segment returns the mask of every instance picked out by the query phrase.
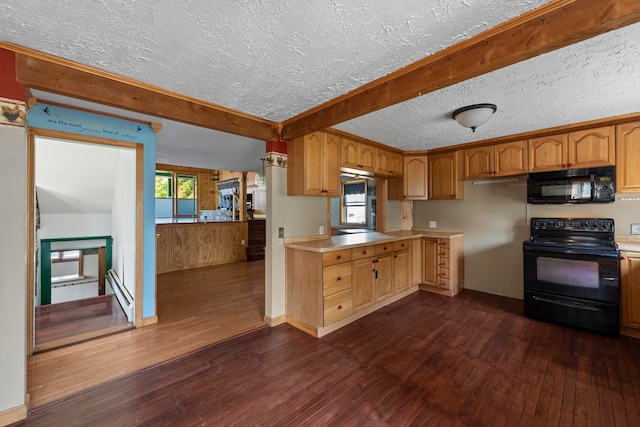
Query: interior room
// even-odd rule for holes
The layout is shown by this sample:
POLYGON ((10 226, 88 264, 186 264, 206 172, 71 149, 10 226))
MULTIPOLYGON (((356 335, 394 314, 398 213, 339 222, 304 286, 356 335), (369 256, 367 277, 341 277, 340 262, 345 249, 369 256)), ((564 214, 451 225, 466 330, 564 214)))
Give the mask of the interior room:
POLYGON ((7 184, 7 203, 0 204, 0 340, 7 351, 0 354, 0 425, 208 424, 347 425, 640 425, 640 371, 634 364, 640 351, 640 103, 640 3, 630 0, 410 1, 291 4, 270 0, 250 4, 129 2, 63 3, 47 1, 0 8, 0 99, 0 176, 7 184), (101 326, 102 336, 89 336, 75 320, 60 326, 77 339, 55 336, 47 344, 37 337, 52 306, 111 295, 101 310, 125 327, 101 326))

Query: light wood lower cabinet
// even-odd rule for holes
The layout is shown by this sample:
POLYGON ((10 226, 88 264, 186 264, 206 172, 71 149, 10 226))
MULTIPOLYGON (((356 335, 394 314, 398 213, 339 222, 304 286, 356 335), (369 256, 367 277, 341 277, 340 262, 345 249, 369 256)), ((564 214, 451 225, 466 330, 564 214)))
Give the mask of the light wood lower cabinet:
POLYGON ((458 294, 463 288, 464 278, 463 253, 463 237, 461 235, 445 238, 422 238, 423 272, 423 284, 420 285, 420 289, 441 294, 452 296, 458 294))
POLYGON ((286 312, 287 322, 300 329, 315 336, 321 336, 336 329, 346 322, 352 321, 398 299, 417 288, 411 284, 410 265, 411 240, 405 240, 350 249, 320 253, 290 248, 286 248, 286 312))
POLYGON ((640 337, 640 252, 633 252, 621 251, 621 286, 620 290, 621 312, 621 332, 626 335, 631 335, 636 337, 640 337))

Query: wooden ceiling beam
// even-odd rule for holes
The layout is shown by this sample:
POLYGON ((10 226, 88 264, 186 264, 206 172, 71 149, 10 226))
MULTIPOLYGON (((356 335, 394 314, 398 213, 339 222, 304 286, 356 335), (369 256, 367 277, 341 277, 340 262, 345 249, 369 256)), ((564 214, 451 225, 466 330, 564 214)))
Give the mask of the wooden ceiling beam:
POLYGON ((215 130, 261 140, 273 140, 278 138, 278 123, 267 120, 146 84, 107 72, 8 43, 0 43, 0 47, 16 51, 16 79, 30 88, 42 90, 141 113, 215 130))
POLYGON ((487 73, 640 21, 640 0, 554 0, 542 6, 428 57, 287 120, 282 123, 281 138, 288 140, 337 124, 487 73))

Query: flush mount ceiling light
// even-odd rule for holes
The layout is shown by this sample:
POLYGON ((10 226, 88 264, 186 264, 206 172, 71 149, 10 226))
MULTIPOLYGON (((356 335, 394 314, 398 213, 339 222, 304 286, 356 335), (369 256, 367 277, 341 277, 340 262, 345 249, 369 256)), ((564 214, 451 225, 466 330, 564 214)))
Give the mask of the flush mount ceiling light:
POLYGON ((476 104, 459 108, 452 113, 452 118, 458 122, 461 126, 471 128, 474 133, 477 127, 485 123, 493 114, 497 110, 497 106, 495 104, 483 103, 481 104, 476 104))

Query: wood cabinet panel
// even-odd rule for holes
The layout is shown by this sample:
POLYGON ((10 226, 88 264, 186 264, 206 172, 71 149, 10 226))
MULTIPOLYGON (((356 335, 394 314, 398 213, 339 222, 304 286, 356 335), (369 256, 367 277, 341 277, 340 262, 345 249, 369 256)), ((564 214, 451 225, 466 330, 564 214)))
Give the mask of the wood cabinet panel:
POLYGON ((323 267, 323 294, 327 296, 344 290, 351 289, 352 283, 351 271, 352 267, 350 262, 328 266, 323 267))
POLYGON ((173 232, 169 229, 156 228, 156 269, 157 273, 167 272, 173 270, 173 238, 172 240, 173 232))
POLYGON ((621 254, 621 293, 620 297, 621 303, 621 325, 628 328, 640 329, 640 253, 623 251, 621 254))
POLYGON ((291 141, 288 146, 287 195, 340 196, 340 152, 341 142, 339 137, 321 132, 315 132, 291 141))
POLYGON ((423 269, 422 278, 424 283, 430 286, 439 286, 438 277, 439 272, 438 265, 438 240, 426 238, 423 241, 422 251, 423 257, 423 269))
POLYGON ((350 289, 328 296, 324 298, 324 326, 327 326, 354 313, 352 289, 350 289))
POLYGON ((422 243, 421 239, 417 238, 411 240, 411 282, 412 286, 416 286, 423 282, 422 270, 423 260, 422 243))
POLYGON ((391 254, 387 254, 376 259, 374 265, 375 270, 374 275, 375 301, 378 302, 390 297, 394 294, 393 267, 393 258, 391 254))
POLYGON ((401 250, 403 251, 398 251, 393 254, 393 280, 394 292, 397 293, 401 292, 407 289, 412 285, 411 276, 411 258, 409 250, 401 250))
POLYGON ((391 163, 391 152, 381 149, 376 149, 375 173, 383 175, 388 175, 391 163))
POLYGON ((349 261, 351 261, 352 257, 352 249, 346 249, 338 251, 327 252, 323 254, 323 264, 326 266, 342 263, 349 261))
POLYGON ((616 174, 616 191, 621 193, 636 192, 640 192, 640 121, 627 123, 616 126, 616 147, 617 151, 616 174))
POLYGON ((578 168, 608 166, 615 165, 615 126, 606 126, 580 131, 572 132, 568 134, 568 168, 578 168))
POLYGON ((342 138, 341 147, 341 163, 342 167, 357 169, 358 167, 358 143, 352 140, 346 138, 342 138))
POLYGON ((352 251, 352 260, 356 260, 364 258, 371 257, 376 254, 375 253, 375 246, 366 246, 362 247, 354 248, 350 251, 352 251))
POLYGON ((374 258, 366 258, 353 261, 352 268, 352 278, 353 300, 354 309, 357 310, 367 307, 373 304, 375 300, 374 287, 373 262, 374 258))
POLYGON ((376 148, 369 145, 351 140, 343 137, 341 140, 341 153, 342 157, 341 162, 342 167, 354 169, 371 172, 374 172, 376 165, 376 148))
POLYGON ((465 153, 461 150, 457 150, 459 151, 432 155, 429 156, 428 177, 428 192, 430 200, 463 199, 463 184, 461 171, 462 163, 462 157, 465 153))
POLYGON ((358 152, 359 164, 358 169, 373 172, 375 167, 376 155, 376 149, 373 147, 366 144, 358 143, 358 152))
POLYGON ((522 140, 520 141, 516 141, 494 145, 494 156, 493 154, 494 163, 493 168, 494 176, 509 176, 523 174, 528 171, 528 157, 527 140, 522 140))
POLYGON ((451 296, 455 295, 463 289, 464 272, 462 236, 455 236, 447 239, 425 238, 422 239, 423 257, 423 284, 422 289, 451 296))
POLYGON ((403 178, 404 186, 404 199, 411 200, 428 200, 428 190, 429 186, 428 179, 428 156, 404 156, 404 174, 403 178))
POLYGON ((322 166, 322 179, 324 187, 324 195, 329 196, 340 196, 341 189, 340 172, 340 160, 341 138, 331 134, 324 134, 323 148, 321 160, 322 166))
POLYGON ((534 172, 554 170, 562 169, 567 167, 567 163, 566 156, 568 143, 567 134, 560 134, 543 137, 530 139, 528 144, 529 156, 529 171, 534 172))
POLYGON ((465 171, 464 173, 465 179, 473 179, 493 177, 494 173, 493 161, 494 155, 494 151, 493 146, 483 146, 464 150, 464 165, 465 171))
POLYGON ((390 155, 389 176, 402 177, 403 175, 404 164, 403 155, 399 153, 392 152, 390 155))

